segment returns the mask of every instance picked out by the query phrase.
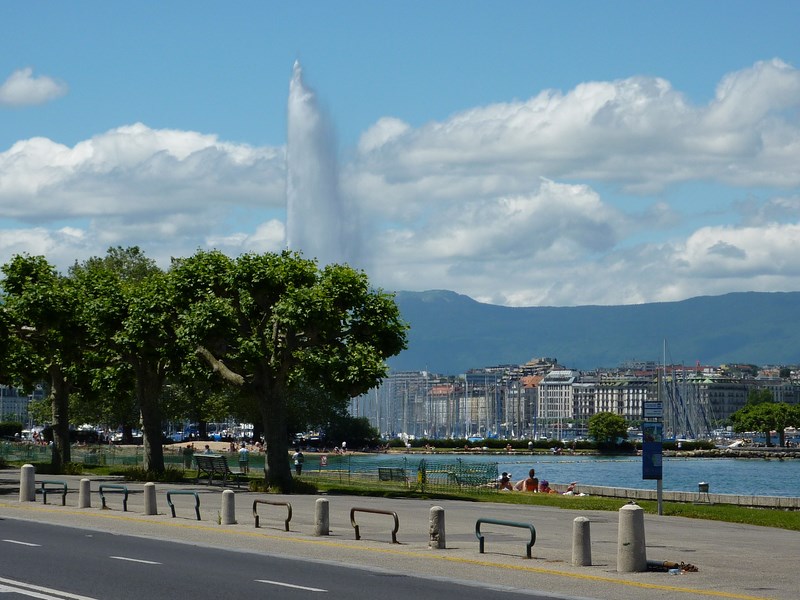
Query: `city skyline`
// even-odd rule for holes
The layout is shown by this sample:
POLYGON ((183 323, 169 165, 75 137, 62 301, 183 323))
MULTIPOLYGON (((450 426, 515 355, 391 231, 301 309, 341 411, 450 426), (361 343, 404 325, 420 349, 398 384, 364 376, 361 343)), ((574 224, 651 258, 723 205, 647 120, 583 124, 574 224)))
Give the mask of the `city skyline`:
POLYGON ((800 48, 795 41, 800 6, 787 1, 769 4, 696 2, 599 4, 590 2, 487 4, 447 1, 393 4, 240 2, 233 7, 212 2, 138 2, 125 5, 90 1, 70 5, 13 1, 0 6, 8 31, 0 46, 0 264, 18 253, 43 254, 60 269, 116 246, 136 245, 165 268, 174 257, 213 247, 228 253, 278 251, 286 246, 287 101, 293 66, 298 59, 338 138, 329 150, 347 212, 341 216, 359 233, 353 265, 364 269, 376 285, 389 290, 449 289, 487 303, 514 306, 634 305, 743 291, 798 291, 800 284, 794 250, 800 243, 800 48))

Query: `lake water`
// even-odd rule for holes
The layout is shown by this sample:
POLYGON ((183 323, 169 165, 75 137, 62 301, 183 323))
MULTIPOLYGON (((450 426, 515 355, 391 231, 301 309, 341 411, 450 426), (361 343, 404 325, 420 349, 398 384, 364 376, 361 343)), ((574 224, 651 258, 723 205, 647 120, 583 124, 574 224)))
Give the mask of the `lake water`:
MULTIPOLYGON (((656 480, 642 480, 642 457, 625 457, 530 455, 403 455, 383 454, 385 455, 352 456, 353 465, 360 460, 368 461, 374 465, 376 461, 396 462, 406 456, 409 466, 417 465, 422 458, 435 461, 460 460, 466 463, 497 462, 499 472, 508 471, 514 481, 524 478, 531 467, 535 468, 537 477, 553 483, 568 483, 574 481, 587 485, 656 490, 656 480)), ((691 458, 665 457, 663 464, 663 490, 698 492, 698 482, 708 482, 710 493, 746 495, 800 497, 800 459, 779 460, 722 458, 691 458)))

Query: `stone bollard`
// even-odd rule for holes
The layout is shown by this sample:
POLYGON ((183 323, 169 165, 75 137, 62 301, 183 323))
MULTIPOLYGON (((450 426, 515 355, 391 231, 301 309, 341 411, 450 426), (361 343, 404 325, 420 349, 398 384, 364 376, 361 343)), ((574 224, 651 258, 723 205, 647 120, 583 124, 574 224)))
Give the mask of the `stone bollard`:
POLYGON ((21 467, 20 478, 19 502, 36 502, 35 485, 35 467, 30 464, 26 464, 21 467))
POLYGON ((325 536, 329 535, 330 524, 329 513, 329 500, 322 498, 318 498, 315 503, 315 536, 325 536))
POLYGON ((156 490, 155 483, 149 482, 144 485, 144 515, 157 515, 156 490))
POLYGON ((434 506, 430 508, 429 548, 434 549, 446 549, 445 519, 445 512, 443 507, 439 506, 434 506))
POLYGON ((235 493, 231 490, 224 490, 222 494, 221 525, 229 525, 236 524, 235 511, 235 493))
POLYGON ((573 522, 572 566, 591 566, 591 549, 590 526, 590 519, 583 517, 576 517, 573 522))
POLYGON ((647 566, 644 521, 644 510, 633 502, 622 507, 619 511, 619 518, 617 564, 617 572, 643 572, 647 570, 647 566))
POLYGON ((79 488, 78 508, 91 508, 91 481, 87 478, 80 479, 79 488))

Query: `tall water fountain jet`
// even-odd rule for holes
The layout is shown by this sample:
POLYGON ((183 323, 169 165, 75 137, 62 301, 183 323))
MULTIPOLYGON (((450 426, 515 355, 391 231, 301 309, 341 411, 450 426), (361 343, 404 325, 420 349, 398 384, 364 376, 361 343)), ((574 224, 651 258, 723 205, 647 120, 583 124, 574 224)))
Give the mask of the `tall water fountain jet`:
POLYGON ((347 222, 339 188, 335 137, 329 121, 319 106, 314 92, 303 83, 301 65, 297 60, 294 64, 288 99, 287 164, 287 244, 290 250, 301 251, 306 258, 316 258, 321 265, 332 263, 352 262, 348 246, 348 237, 345 231, 347 222))

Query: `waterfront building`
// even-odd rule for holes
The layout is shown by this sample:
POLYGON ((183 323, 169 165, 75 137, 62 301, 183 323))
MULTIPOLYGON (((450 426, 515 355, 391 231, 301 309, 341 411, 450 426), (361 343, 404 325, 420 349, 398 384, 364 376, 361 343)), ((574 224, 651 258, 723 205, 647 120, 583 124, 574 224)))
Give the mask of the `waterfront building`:
POLYGON ((537 407, 538 417, 544 429, 544 433, 550 438, 560 438, 566 422, 571 421, 573 417, 573 409, 574 385, 579 379, 579 372, 572 370, 553 370, 545 376, 539 384, 538 390, 537 407))
POLYGON ((4 385, 0 385, 0 422, 16 422, 28 426, 31 420, 30 413, 30 404, 34 399, 39 400, 43 398, 44 394, 44 387, 38 384, 31 393, 27 391, 13 386, 4 385))

